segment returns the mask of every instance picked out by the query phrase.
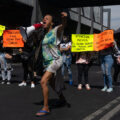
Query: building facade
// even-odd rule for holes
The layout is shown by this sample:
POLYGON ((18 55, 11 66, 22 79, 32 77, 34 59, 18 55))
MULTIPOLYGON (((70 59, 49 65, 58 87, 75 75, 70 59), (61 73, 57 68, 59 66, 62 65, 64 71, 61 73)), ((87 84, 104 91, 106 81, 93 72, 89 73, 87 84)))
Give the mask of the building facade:
MULTIPOLYGON (((10 27, 29 26, 33 24, 41 21, 45 13, 46 13, 49 11, 50 11, 56 14, 60 13, 60 11, 64 10, 61 8, 56 8, 45 3, 40 0, 15 0, 8 3, 10 4, 7 4, 7 2, 0 6, 0 10, 3 11, 1 15, 2 17, 1 21, 0 19, 0 24, 2 24, 9 27, 10 27)), ((81 7, 79 8, 67 8, 68 13, 69 11, 70 20, 69 18, 67 33, 88 33, 98 33, 104 30, 105 29, 110 29, 110 17, 111 11, 107 9, 107 10, 102 7, 81 7), (107 26, 104 26, 103 23, 103 13, 106 12, 108 13, 108 17, 107 26)))

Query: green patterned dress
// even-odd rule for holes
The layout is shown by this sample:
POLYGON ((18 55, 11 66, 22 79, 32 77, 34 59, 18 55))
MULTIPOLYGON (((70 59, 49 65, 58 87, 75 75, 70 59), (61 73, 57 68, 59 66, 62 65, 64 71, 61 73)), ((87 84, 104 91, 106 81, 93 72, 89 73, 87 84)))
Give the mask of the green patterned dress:
POLYGON ((58 47, 58 45, 60 42, 60 40, 58 40, 57 35, 57 31, 58 27, 56 27, 53 29, 45 35, 45 36, 42 43, 42 49, 43 61, 43 65, 45 69, 45 71, 48 71, 54 73, 57 71, 62 64, 62 57, 60 51, 58 47))

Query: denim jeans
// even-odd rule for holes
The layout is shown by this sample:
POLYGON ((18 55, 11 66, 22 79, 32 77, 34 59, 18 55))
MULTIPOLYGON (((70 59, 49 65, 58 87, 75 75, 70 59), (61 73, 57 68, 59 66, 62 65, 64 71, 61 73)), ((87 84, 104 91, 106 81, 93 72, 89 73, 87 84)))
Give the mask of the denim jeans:
POLYGON ((101 63, 101 67, 103 72, 104 86, 109 86, 107 87, 112 88, 112 76, 111 72, 114 60, 113 62, 113 60, 112 55, 104 55, 106 56, 102 56, 100 57, 101 63))
POLYGON ((72 59, 71 55, 69 56, 63 55, 63 61, 62 70, 62 74, 64 77, 65 66, 67 69, 69 77, 69 81, 72 81, 72 77, 71 64, 72 59))
POLYGON ((4 79, 10 80, 11 78, 11 64, 7 64, 6 57, 5 59, 5 54, 4 53, 0 53, 0 58, 1 70, 2 80, 6 80, 4 79))

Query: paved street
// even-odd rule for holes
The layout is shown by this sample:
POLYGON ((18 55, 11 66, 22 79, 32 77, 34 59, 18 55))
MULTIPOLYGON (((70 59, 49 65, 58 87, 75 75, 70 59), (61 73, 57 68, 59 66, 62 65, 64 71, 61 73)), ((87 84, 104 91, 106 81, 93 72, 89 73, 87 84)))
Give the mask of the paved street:
MULTIPOLYGON (((91 67, 89 74, 89 80, 92 88, 89 92, 84 88, 80 91, 77 90, 76 86, 71 86, 66 82, 65 82, 65 86, 64 95, 65 95, 68 102, 70 103, 71 107, 65 106, 56 106, 54 105, 58 99, 58 98, 55 92, 50 88, 49 103, 50 103, 51 113, 49 116, 45 116, 41 118, 37 118, 35 115, 36 112, 42 108, 43 101, 41 89, 40 84, 36 85, 36 88, 32 89, 31 89, 29 84, 27 87, 18 87, 18 83, 22 80, 22 69, 21 65, 14 65, 14 68, 12 80, 12 84, 10 85, 4 85, 0 84, 0 120, 118 120, 120 117, 119 113, 120 109, 120 90, 119 86, 115 87, 114 86, 114 91, 111 93, 101 92, 101 89, 103 85, 103 81, 101 71, 99 66, 95 66, 91 67)), ((73 74, 73 78, 76 84, 77 77, 77 74, 76 67, 74 64, 72 67, 73 74)), ((66 76, 65 81, 68 81, 66 76)))

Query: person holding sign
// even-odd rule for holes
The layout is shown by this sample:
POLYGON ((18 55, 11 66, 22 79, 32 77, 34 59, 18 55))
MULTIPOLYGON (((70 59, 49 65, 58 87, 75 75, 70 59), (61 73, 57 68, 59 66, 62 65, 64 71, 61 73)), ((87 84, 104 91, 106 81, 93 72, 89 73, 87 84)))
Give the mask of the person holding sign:
POLYGON ((85 86, 87 90, 90 90, 91 89, 88 81, 88 72, 90 63, 90 59, 91 57, 90 52, 81 52, 76 54, 78 55, 76 56, 77 58, 76 62, 78 70, 78 90, 81 90, 82 88, 82 83, 83 85, 82 80, 82 75, 84 75, 85 82, 85 86))
POLYGON ((19 50, 20 54, 20 58, 23 66, 23 72, 24 70, 23 74, 23 78, 22 82, 17 85, 21 87, 23 86, 27 86, 27 82, 28 76, 29 75, 31 83, 31 88, 35 88, 35 84, 34 71, 34 55, 35 51, 34 53, 35 49, 35 42, 36 40, 33 33, 28 39, 27 41, 23 39, 24 43, 24 48, 20 48, 19 50))
MULTIPOLYGON (((42 109, 36 113, 36 116, 42 116, 47 115, 51 112, 50 111, 48 103, 48 95, 49 91, 48 86, 48 81, 54 88, 55 83, 53 82, 57 81, 53 78, 55 78, 55 75, 58 70, 62 65, 62 58, 61 53, 59 49, 60 40, 62 36, 61 36, 62 34, 67 21, 67 14, 66 12, 62 12, 61 14, 62 20, 62 24, 54 28, 53 28, 55 25, 54 21, 54 17, 50 14, 45 15, 45 17, 43 19, 43 27, 46 31, 45 37, 44 38, 42 42, 42 51, 43 59, 44 73, 42 77, 40 82, 42 89, 44 101, 44 104, 42 109)), ((60 100, 65 101, 66 103, 66 101, 62 93, 62 91, 59 91, 58 93, 60 100)))
POLYGON ((10 54, 6 53, 0 53, 0 58, 1 70, 2 80, 1 84, 3 84, 7 83, 9 85, 10 84, 11 76, 12 76, 11 71, 12 71, 11 64, 7 62, 7 59, 12 59, 12 56, 10 54))
POLYGON ((68 37, 67 36, 63 36, 63 41, 60 45, 60 50, 62 53, 63 60, 62 71, 62 75, 64 76, 65 67, 66 65, 69 76, 69 84, 72 85, 73 83, 72 76, 71 63, 72 59, 71 50, 71 42, 70 42, 68 37))
POLYGON ((0 44, 1 42, 0 47, 0 62, 1 70, 2 80, 1 84, 5 84, 5 83, 9 85, 11 83, 10 79, 11 80, 12 73, 11 73, 13 69, 12 70, 11 63, 8 61, 12 60, 13 56, 11 54, 11 50, 3 47, 2 44, 3 46, 3 40, 1 36, 0 39, 0 44))
POLYGON ((117 85, 117 81, 120 70, 120 45, 119 40, 116 40, 114 43, 115 48, 114 46, 115 51, 114 55, 113 59, 114 57, 114 68, 113 81, 113 85, 117 85))
POLYGON ((104 88, 100 91, 105 91, 109 92, 109 93, 113 91, 112 82, 112 77, 111 72, 113 64, 114 63, 112 55, 113 53, 113 47, 108 47, 110 48, 107 48, 103 50, 102 50, 99 52, 100 56, 101 67, 103 74, 104 84, 104 88))

